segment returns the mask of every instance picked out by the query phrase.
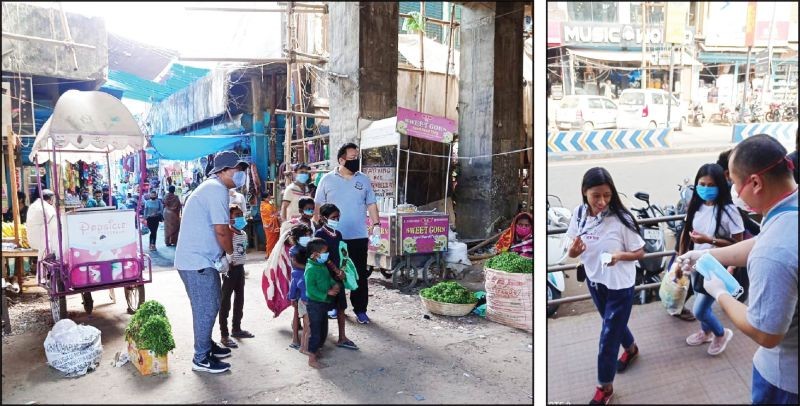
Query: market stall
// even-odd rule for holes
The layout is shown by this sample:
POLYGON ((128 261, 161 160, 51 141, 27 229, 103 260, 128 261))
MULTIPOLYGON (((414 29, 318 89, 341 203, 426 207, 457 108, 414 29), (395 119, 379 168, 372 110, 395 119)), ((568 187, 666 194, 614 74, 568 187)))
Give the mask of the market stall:
POLYGON ((374 122, 361 132, 361 171, 370 178, 377 198, 381 228, 381 239, 369 245, 368 265, 380 269, 384 276, 391 276, 395 287, 403 289, 413 287, 419 278, 428 283, 430 279, 443 278, 447 268, 442 254, 447 251, 450 232, 450 221, 446 201, 448 190, 453 137, 457 127, 455 121, 405 109, 399 107, 397 116, 374 122), (424 206, 434 207, 423 211, 424 206))

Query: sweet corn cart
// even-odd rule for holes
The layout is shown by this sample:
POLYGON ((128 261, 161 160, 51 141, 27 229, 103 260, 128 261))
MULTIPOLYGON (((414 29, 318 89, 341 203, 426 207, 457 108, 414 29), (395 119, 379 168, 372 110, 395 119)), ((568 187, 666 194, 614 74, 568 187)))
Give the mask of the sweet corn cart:
POLYGON ((402 290, 411 289, 420 279, 426 284, 446 277, 448 270, 442 254, 447 251, 450 227, 446 201, 448 189, 453 136, 456 129, 455 121, 405 109, 399 107, 397 116, 373 122, 361 134, 361 171, 370 178, 377 198, 381 228, 381 238, 377 245, 369 243, 368 266, 380 270, 385 277, 391 278, 394 287, 402 290), (444 202, 442 211, 435 209, 427 211, 418 210, 419 206, 429 205, 437 201, 444 202))
MULTIPOLYGON (((89 292, 124 287, 129 313, 135 311, 144 300, 144 284, 152 281, 151 258, 143 252, 137 214, 142 204, 140 195, 136 210, 117 210, 113 207, 79 209, 65 214, 59 177, 59 166, 66 162, 95 161, 104 154, 110 180, 110 163, 135 151, 144 166, 146 139, 128 109, 116 98, 104 92, 69 90, 60 97, 51 116, 36 137, 30 157, 37 167, 39 195, 43 189, 38 167, 50 159, 52 186, 56 213, 57 247, 50 238, 45 236, 45 255, 37 266, 37 283, 49 291, 53 320, 57 321, 66 317, 66 295, 83 294, 84 310, 91 313, 93 302, 89 292), (144 278, 145 266, 150 273, 144 278)), ((49 236, 48 224, 45 219, 44 235, 49 236)), ((143 187, 144 177, 140 175, 139 186, 143 187)), ((109 207, 111 203, 112 190, 109 194, 109 207)))

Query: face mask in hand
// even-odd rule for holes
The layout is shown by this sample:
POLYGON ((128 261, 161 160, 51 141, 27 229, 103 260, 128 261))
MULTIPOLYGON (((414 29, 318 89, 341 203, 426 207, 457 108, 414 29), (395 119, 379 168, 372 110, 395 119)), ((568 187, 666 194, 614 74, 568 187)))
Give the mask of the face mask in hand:
POLYGON ((235 218, 234 223, 234 227, 238 230, 242 230, 246 227, 247 223, 244 217, 240 216, 235 218))
POLYGON ((233 180, 236 188, 238 188, 244 186, 247 180, 246 173, 241 171, 237 171, 233 176, 233 180))
POLYGON ((323 253, 321 253, 319 257, 318 257, 316 261, 320 264, 322 264, 326 263, 329 257, 329 253, 327 252, 323 253))

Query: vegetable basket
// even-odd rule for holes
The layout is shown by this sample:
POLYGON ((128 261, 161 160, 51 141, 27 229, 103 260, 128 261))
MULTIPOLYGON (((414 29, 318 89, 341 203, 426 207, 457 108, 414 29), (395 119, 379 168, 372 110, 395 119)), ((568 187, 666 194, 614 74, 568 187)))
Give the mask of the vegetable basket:
POLYGON ((469 304, 457 304, 440 302, 428 299, 424 297, 420 293, 420 297, 425 308, 432 313, 447 316, 467 316, 475 307, 475 303, 469 304))

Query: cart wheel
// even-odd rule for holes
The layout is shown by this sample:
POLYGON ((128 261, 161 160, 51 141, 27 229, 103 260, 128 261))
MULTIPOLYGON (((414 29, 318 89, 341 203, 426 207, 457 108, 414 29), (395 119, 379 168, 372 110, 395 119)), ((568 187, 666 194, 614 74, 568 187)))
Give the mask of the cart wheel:
POLYGON ((392 270, 392 279, 393 287, 402 291, 406 291, 412 288, 416 284, 418 271, 417 269, 403 261, 402 261, 392 270))
POLYGON ((392 277, 392 271, 381 268, 380 267, 380 272, 384 278, 389 279, 393 278, 392 277))
POLYGON ((438 281, 442 281, 448 278, 447 277, 448 269, 444 265, 444 261, 440 259, 438 262, 436 257, 431 257, 425 264, 423 270, 423 279, 428 287, 429 286, 438 281))
POLYGON ((93 309, 93 300, 91 292, 84 292, 86 293, 82 293, 82 296, 84 309, 87 314, 91 314, 93 309))
POLYGON ((129 287, 125 287, 125 296, 128 307, 127 312, 133 315, 140 305, 143 304, 145 300, 145 292, 144 285, 138 285, 140 286, 129 287))
MULTIPOLYGON (((51 312, 54 323, 58 322, 59 320, 67 318, 66 300, 66 296, 51 296, 50 298, 51 312)), ((52 291, 55 286, 55 292, 63 292, 64 288, 63 283, 54 275, 51 280, 51 284, 50 288, 52 291)))

